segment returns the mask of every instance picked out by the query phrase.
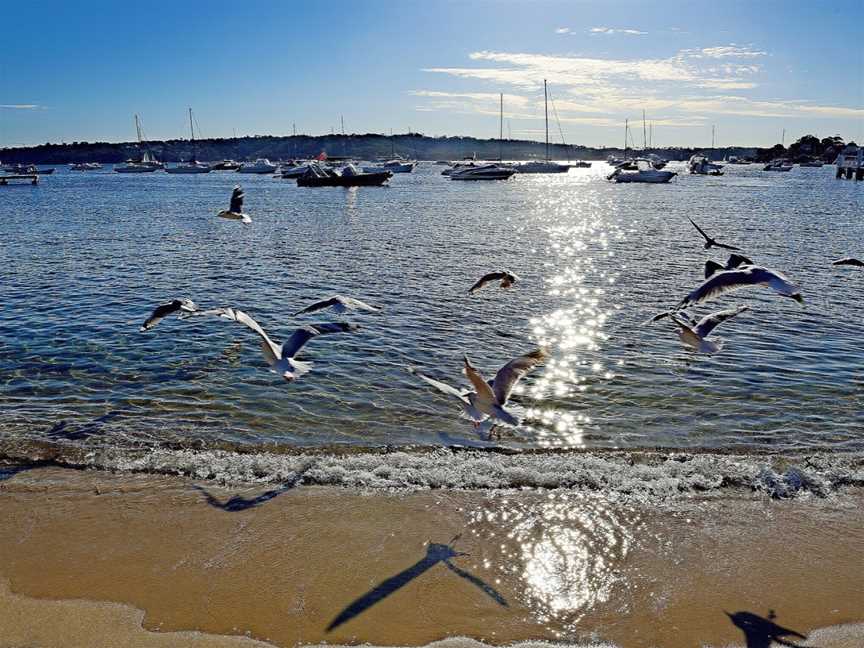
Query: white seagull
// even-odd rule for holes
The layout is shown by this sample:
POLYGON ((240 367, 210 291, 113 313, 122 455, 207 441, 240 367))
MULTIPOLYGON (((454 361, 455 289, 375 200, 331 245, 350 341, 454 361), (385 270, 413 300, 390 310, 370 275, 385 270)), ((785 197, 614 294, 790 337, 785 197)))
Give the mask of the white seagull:
POLYGON ((250 224, 252 221, 249 215, 242 212, 243 206, 244 192, 240 185, 236 185, 233 190, 228 210, 222 210, 217 213, 217 216, 222 218, 241 221, 245 224, 250 224))
POLYGON ((725 270, 729 270, 748 265, 750 266, 755 265, 753 261, 746 257, 736 254, 731 254, 728 259, 725 266, 711 260, 706 261, 704 269, 704 277, 706 279, 717 273, 725 270))
POLYGON ((763 285, 769 287, 782 296, 791 298, 803 304, 803 298, 800 293, 800 289, 779 272, 761 266, 749 265, 715 273, 685 296, 677 306, 676 311, 684 310, 699 303, 713 299, 725 293, 749 286, 763 285))
POLYGON ((329 308, 338 314, 342 314, 348 311, 359 310, 370 312, 381 312, 380 308, 372 306, 360 300, 351 297, 347 297, 340 295, 336 295, 328 299, 317 302, 295 313, 294 316, 310 313, 329 308))
POLYGON ((181 311, 181 313, 190 313, 198 311, 196 304, 191 299, 175 299, 171 301, 157 306, 139 329, 140 332, 145 332, 153 328, 163 319, 174 312, 181 311))
POLYGON ((487 273, 479 279, 469 288, 468 293, 472 294, 486 285, 491 282, 500 280, 500 287, 505 288, 511 287, 514 283, 520 279, 517 275, 507 270, 503 270, 487 273))
POLYGON ((346 332, 353 332, 359 329, 358 325, 346 323, 322 323, 310 324, 297 328, 284 344, 278 344, 272 340, 258 323, 245 312, 229 307, 189 313, 186 317, 209 315, 216 315, 226 319, 239 322, 251 329, 259 335, 264 356, 272 372, 281 375, 285 380, 290 382, 311 371, 312 363, 295 360, 295 356, 304 345, 311 339, 319 335, 346 332))
POLYGON ((716 327, 725 321, 730 319, 749 309, 746 305, 709 314, 697 322, 684 311, 662 313, 654 317, 651 321, 656 321, 667 316, 675 322, 679 328, 678 334, 683 344, 700 353, 712 354, 717 352, 722 348, 722 344, 706 338, 716 327))

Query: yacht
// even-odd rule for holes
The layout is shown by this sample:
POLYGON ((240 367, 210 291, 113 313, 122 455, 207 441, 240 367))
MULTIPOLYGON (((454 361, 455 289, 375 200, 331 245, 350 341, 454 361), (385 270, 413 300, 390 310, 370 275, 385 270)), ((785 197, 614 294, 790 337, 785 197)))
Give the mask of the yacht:
POLYGON ((710 162, 706 156, 701 154, 696 154, 691 157, 688 162, 688 169, 690 174, 705 175, 711 175, 718 176, 723 174, 722 165, 717 164, 710 162))
POLYGON ((637 171, 626 171, 620 167, 615 169, 606 179, 613 180, 617 183, 626 183, 630 182, 641 183, 668 183, 677 173, 668 171, 655 169, 650 160, 644 159, 635 159, 637 171))
POLYGON ((524 174, 538 174, 561 173, 566 173, 570 170, 570 165, 557 163, 552 161, 541 161, 531 161, 515 165, 513 167, 517 173, 524 174))
POLYGON ((488 164, 484 165, 468 167, 460 169, 454 169, 449 175, 451 180, 469 181, 482 180, 506 180, 516 173, 514 169, 494 164, 488 164))
POLYGON ((241 167, 241 163, 235 161, 230 159, 226 159, 216 163, 212 164, 210 168, 215 171, 225 170, 236 171, 241 167))
POLYGON ((70 171, 84 171, 97 170, 102 168, 101 164, 94 162, 84 162, 82 163, 74 163, 70 164, 70 171))
POLYGON ((192 148, 192 155, 189 161, 179 163, 173 167, 165 168, 166 173, 173 174, 197 174, 208 173, 212 170, 209 165, 196 161, 196 153, 193 122, 191 106, 188 110, 189 117, 190 133, 192 148))
POLYGON ((255 160, 255 162, 244 162, 237 170, 238 173, 262 174, 269 174, 277 172, 278 167, 265 158, 260 158, 255 160))
POLYGON ((769 171, 773 171, 788 172, 793 168, 793 164, 789 161, 783 158, 779 158, 773 160, 766 165, 762 170, 769 171))
MULTIPOLYGON (((120 173, 144 173, 151 172, 164 168, 164 164, 155 159, 149 150, 145 146, 143 154, 139 159, 128 159, 124 165, 115 165, 114 171, 120 173)), ((143 137, 139 119, 136 113, 134 117, 139 148, 143 146, 143 137)))

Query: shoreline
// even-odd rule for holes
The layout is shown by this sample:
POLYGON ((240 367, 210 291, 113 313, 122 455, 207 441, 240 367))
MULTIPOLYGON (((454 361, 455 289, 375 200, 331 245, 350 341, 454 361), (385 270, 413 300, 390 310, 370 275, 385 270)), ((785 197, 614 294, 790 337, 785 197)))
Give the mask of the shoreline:
POLYGON ((9 580, 14 597, 0 586, 0 631, 0 646, 19 646, 38 636, 43 646, 108 646, 106 636, 129 636, 130 646, 165 646, 165 632, 198 632, 187 646, 256 646, 247 639, 278 646, 367 643, 382 646, 418 646, 449 637, 467 637, 496 646, 528 641, 549 641, 580 645, 601 641, 624 648, 745 645, 744 633, 723 612, 748 612, 785 628, 820 638, 822 648, 861 645, 864 634, 860 605, 864 575, 864 489, 850 488, 840 497, 799 497, 788 501, 731 494, 713 498, 693 496, 668 503, 637 502, 573 490, 513 489, 506 491, 432 490, 409 492, 353 492, 344 488, 289 483, 226 488, 183 477, 41 467, 5 473, 0 485, 0 556, 0 579, 9 580), (50 633, 62 625, 45 624, 60 604, 80 609, 68 618, 91 618, 94 623, 78 625, 78 644, 51 642, 50 633), (145 634, 131 635, 138 609, 145 634))

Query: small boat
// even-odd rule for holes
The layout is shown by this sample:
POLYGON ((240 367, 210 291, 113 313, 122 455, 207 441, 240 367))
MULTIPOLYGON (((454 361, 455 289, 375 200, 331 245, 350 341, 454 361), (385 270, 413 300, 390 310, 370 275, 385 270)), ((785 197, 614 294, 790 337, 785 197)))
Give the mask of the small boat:
POLYGON ((102 165, 98 163, 94 162, 84 162, 82 163, 74 163, 70 164, 70 171, 88 171, 101 169, 102 165))
POLYGON ((592 164, 591 162, 579 160, 571 164, 571 167, 576 168, 591 168, 592 164))
POLYGON ((709 175, 718 176, 723 175, 722 165, 717 164, 710 162, 706 156, 700 154, 696 154, 691 157, 688 162, 688 169, 690 174, 703 175, 709 175))
POLYGON ((309 169, 311 163, 307 163, 305 164, 296 164, 292 166, 284 166, 280 167, 280 171, 282 179, 295 179, 304 175, 309 169))
POLYGON ((460 163, 452 163, 451 167, 441 172, 441 175, 445 176, 449 176, 456 172, 472 168, 476 168, 481 166, 472 162, 462 162, 460 163))
POLYGON ((817 160, 808 160, 799 163, 799 167, 807 167, 820 168, 824 166, 824 162, 817 160))
POLYGON ((407 161, 394 159, 384 162, 383 164, 369 167, 363 167, 363 171, 369 173, 376 173, 384 171, 389 171, 392 173, 412 173, 417 164, 415 161, 407 161))
POLYGON ((144 151, 140 158, 128 159, 124 165, 114 165, 114 171, 120 173, 144 173, 153 172, 159 169, 163 169, 165 165, 156 159, 144 145, 143 135, 138 115, 135 113, 134 118, 139 149, 144 146, 144 151))
POLYGON ((118 173, 148 173, 155 172, 159 167, 150 164, 133 161, 128 161, 121 165, 114 165, 114 171, 118 173))
POLYGON ((255 162, 244 162, 237 170, 238 173, 267 174, 271 174, 277 171, 278 167, 265 158, 260 158, 255 160, 255 162))
POLYGON ((166 173, 173 174, 199 174, 208 173, 212 170, 209 165, 201 163, 196 160, 196 148, 194 134, 192 111, 190 106, 188 110, 189 118, 190 132, 192 147, 192 155, 189 161, 179 163, 174 167, 165 167, 166 173))
POLYGON ((567 173, 571 166, 550 161, 542 161, 536 160, 518 164, 513 167, 517 173, 524 174, 539 174, 562 173, 567 173))
POLYGON ((226 159, 219 162, 215 163, 210 166, 211 170, 218 171, 224 170, 235 171, 241 167, 241 163, 235 161, 230 159, 226 159))
POLYGON ((763 169, 765 171, 775 171, 786 172, 791 171, 794 165, 789 161, 783 158, 778 158, 768 163, 763 169))
POLYGON ((655 169, 650 160, 644 159, 637 159, 635 162, 637 167, 637 171, 626 171, 618 166, 606 179, 613 180, 617 183, 668 183, 677 173, 668 171, 655 169))
POLYGON ((3 167, 3 171, 10 174, 23 175, 49 175, 54 172, 54 168, 40 169, 34 165, 15 164, 3 167))
POLYGON ((451 180, 468 181, 491 180, 506 180, 516 173, 514 169, 494 164, 487 164, 479 166, 460 169, 454 169, 449 176, 451 180))
POLYGON ((394 175, 389 171, 370 173, 364 173, 360 171, 352 164, 347 165, 339 172, 333 169, 325 167, 317 163, 310 163, 305 173, 297 178, 297 186, 302 187, 343 187, 366 186, 381 186, 394 175))

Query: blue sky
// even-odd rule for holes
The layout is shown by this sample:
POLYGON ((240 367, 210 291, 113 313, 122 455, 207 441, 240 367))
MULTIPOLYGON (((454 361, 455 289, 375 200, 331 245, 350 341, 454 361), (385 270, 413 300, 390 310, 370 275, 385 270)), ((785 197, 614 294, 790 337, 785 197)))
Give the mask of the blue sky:
MULTIPOLYGON (((134 138, 133 112, 141 116, 147 137, 157 139, 187 136, 185 108, 192 106, 204 136, 292 133, 323 134, 339 128, 342 114, 347 132, 419 131, 428 134, 498 136, 498 93, 505 93, 505 131, 522 138, 543 138, 542 79, 547 78, 567 143, 619 145, 625 117, 638 122, 635 137, 641 143, 642 109, 653 124, 655 145, 708 146, 714 124, 719 145, 777 144, 785 127, 787 143, 808 132, 864 141, 864 50, 861 46, 864 4, 861 0, 822 2, 630 2, 482 1, 222 2, 58 2, 42 0, 4 6, 0 68, 0 147, 64 141, 127 141, 134 138)), ((549 132, 561 140, 554 118, 549 132)))

